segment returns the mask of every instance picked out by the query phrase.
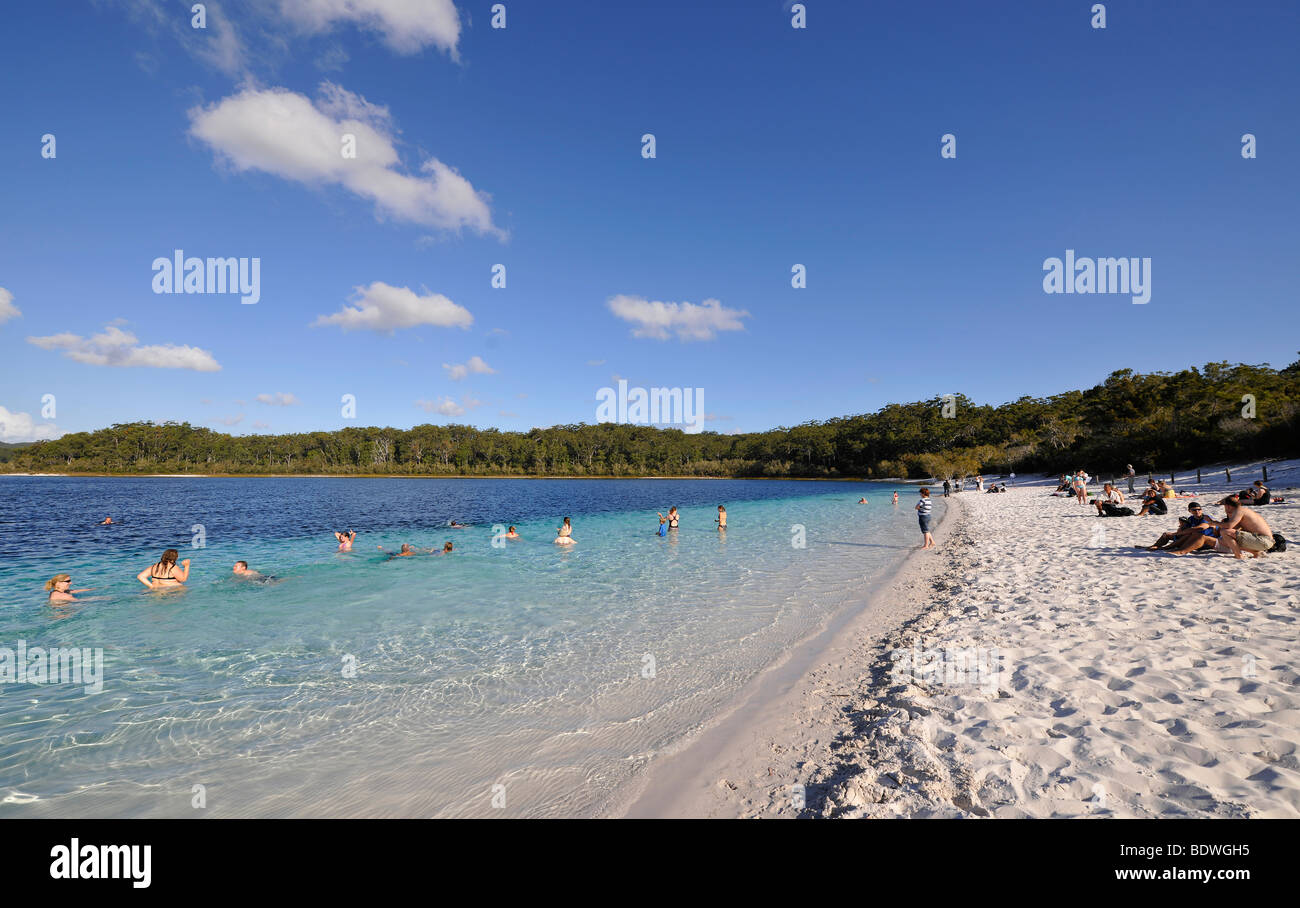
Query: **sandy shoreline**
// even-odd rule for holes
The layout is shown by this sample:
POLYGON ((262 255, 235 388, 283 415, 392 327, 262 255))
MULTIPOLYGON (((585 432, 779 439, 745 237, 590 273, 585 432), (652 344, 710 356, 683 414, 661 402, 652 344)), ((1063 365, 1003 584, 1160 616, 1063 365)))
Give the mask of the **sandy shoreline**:
MULTIPOLYGON (((1035 485, 1000 495, 962 494, 939 528, 937 551, 914 553, 885 587, 820 652, 807 672, 773 669, 728 716, 649 768, 637 794, 617 815, 721 817, 1300 817, 1300 674, 1296 667, 1300 610, 1300 547, 1243 562, 1218 553, 1181 558, 1135 550, 1174 525, 1187 500, 1173 502, 1168 517, 1097 518, 1094 510, 1035 485)), ((1260 508, 1274 531, 1300 539, 1295 466, 1276 465, 1270 486, 1290 501, 1260 508)), ((1242 469, 1230 487, 1223 479, 1190 486, 1208 504, 1259 476, 1242 469)))

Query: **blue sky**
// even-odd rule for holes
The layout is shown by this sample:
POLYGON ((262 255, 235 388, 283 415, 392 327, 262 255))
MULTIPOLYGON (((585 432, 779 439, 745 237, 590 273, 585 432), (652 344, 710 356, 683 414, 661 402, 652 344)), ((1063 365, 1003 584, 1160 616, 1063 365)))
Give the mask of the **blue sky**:
POLYGON ((491 3, 442 0, 297 0, 207 3, 207 29, 191 28, 190 2, 103 1, 8 7, 3 14, 0 164, 0 436, 11 441, 142 419, 177 419, 239 434, 451 422, 516 429, 595 420, 598 390, 622 376, 634 386, 703 388, 709 431, 754 431, 956 392, 990 403, 1093 385, 1114 369, 1171 370, 1216 359, 1285 365, 1297 358, 1299 12, 1296 3, 1109 3, 1104 31, 1090 27, 1090 2, 873 4, 807 0, 807 29, 792 29, 789 2, 506 2, 507 28, 491 29, 491 3), (1046 295, 1042 262, 1069 249, 1078 255, 1151 258, 1152 301, 1135 306, 1128 295, 1046 295), (236 295, 155 295, 151 262, 180 248, 189 256, 260 258, 261 301, 243 306, 236 295), (343 161, 338 136, 349 129, 365 141, 357 159, 343 161), (942 135, 956 135, 957 158, 940 157, 942 135), (342 418, 341 395, 356 395, 356 420, 342 418), (807 266, 807 288, 791 288, 793 264, 807 266), (1256 135, 1258 157, 1242 158, 1242 134, 1256 135), (642 158, 642 134, 654 133, 657 157, 642 158), (490 286, 495 263, 506 265, 506 289, 490 286), (42 419, 42 395, 55 394, 56 417, 42 419), (43 135, 55 135, 56 158, 41 156, 43 135))

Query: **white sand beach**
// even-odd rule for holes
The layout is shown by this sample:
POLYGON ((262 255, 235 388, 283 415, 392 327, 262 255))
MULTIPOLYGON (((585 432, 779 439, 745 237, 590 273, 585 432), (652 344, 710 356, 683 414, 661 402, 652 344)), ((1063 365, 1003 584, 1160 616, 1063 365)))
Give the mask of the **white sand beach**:
MULTIPOLYGON (((824 645, 808 671, 782 680, 779 668, 725 719, 649 770, 644 785, 621 813, 631 816, 781 817, 1296 817, 1300 815, 1300 676, 1296 663, 1300 609, 1300 545, 1256 559, 1220 554, 1172 555, 1135 549, 1175 526, 1190 499, 1171 500, 1168 516, 1100 518, 1092 506, 1049 495, 1052 485, 1035 482, 1001 495, 962 493, 937 531, 938 549, 913 554, 898 576, 853 623, 824 645)), ((1275 532, 1300 540, 1300 471, 1294 462, 1269 464, 1271 490, 1289 501, 1257 508, 1275 532)), ((1180 475, 1178 489, 1194 492, 1216 520, 1224 515, 1212 502, 1260 478, 1259 464, 1203 473, 1200 485, 1180 475)))

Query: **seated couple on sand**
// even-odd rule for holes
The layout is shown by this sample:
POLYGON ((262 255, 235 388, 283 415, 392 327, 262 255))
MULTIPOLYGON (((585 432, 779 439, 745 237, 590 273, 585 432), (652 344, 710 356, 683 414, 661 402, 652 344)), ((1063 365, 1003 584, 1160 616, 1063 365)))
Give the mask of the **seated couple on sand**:
POLYGON ((1237 496, 1230 496, 1217 503, 1225 508, 1225 518, 1219 522, 1206 515, 1198 501, 1188 504, 1189 518, 1180 518, 1178 530, 1162 534, 1152 546, 1137 546, 1151 551, 1166 550, 1177 556, 1199 551, 1214 551, 1232 554, 1240 560, 1248 551, 1254 559, 1278 546, 1278 540, 1263 517, 1248 507, 1242 506, 1237 496))
POLYGON ((1243 504, 1260 505, 1272 503, 1285 503, 1285 498, 1273 496, 1271 492, 1262 481, 1256 480, 1249 489, 1243 490, 1236 495, 1243 504))

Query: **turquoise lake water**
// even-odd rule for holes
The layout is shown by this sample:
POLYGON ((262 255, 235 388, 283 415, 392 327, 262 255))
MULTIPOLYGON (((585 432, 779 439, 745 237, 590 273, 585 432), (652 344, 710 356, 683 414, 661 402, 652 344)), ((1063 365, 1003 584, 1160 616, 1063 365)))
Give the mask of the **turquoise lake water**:
POLYGON ((743 684, 846 605, 857 602, 918 543, 914 490, 878 484, 711 480, 525 480, 49 478, 0 477, 0 646, 101 648, 104 655, 103 689, 88 693, 80 683, 0 683, 0 816, 582 816, 598 813, 652 757, 725 707, 743 684), (193 561, 185 591, 150 594, 134 578, 170 546, 193 561), (95 587, 80 604, 58 610, 47 605, 42 583, 59 571, 72 574, 74 588, 95 587), (450 539, 454 553, 385 561, 376 546, 437 547, 450 539), (237 558, 279 579, 270 585, 235 581, 229 571, 237 558), (656 514, 676 504, 682 528, 661 539, 656 514), (555 527, 571 515, 576 546, 554 546, 555 527), (353 553, 338 553, 332 530, 359 532, 353 553), (523 539, 493 545, 495 524, 515 524, 523 539), (713 527, 717 504, 726 504, 730 526, 724 537, 713 527))

